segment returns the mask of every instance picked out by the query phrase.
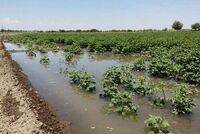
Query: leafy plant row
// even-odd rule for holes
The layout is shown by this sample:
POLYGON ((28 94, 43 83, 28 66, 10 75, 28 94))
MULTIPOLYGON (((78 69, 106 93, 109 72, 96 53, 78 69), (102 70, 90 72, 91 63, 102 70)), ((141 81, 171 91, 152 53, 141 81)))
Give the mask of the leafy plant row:
MULTIPOLYGON (((41 52, 45 52, 48 50, 58 51, 59 50, 64 50, 67 54, 68 60, 72 59, 71 57, 75 54, 80 54, 82 49, 86 49, 91 52, 100 52, 98 53, 110 52, 120 54, 145 53, 149 58, 149 65, 146 70, 150 73, 155 76, 167 78, 174 78, 178 80, 182 80, 189 83, 199 85, 200 83, 200 32, 188 31, 181 31, 179 32, 150 32, 116 33, 77 33, 79 32, 73 33, 74 32, 66 33, 59 32, 47 33, 46 32, 40 33, 25 33, 13 35, 8 37, 10 41, 23 44, 28 44, 28 50, 32 50, 28 52, 35 50, 39 50, 41 52)), ((146 67, 138 67, 144 70, 146 67)))
POLYGON ((193 108, 195 107, 193 95, 194 95, 194 91, 190 89, 186 85, 182 85, 178 86, 176 90, 172 92, 172 97, 168 98, 167 98, 165 94, 165 90, 163 85, 162 83, 160 87, 156 86, 149 80, 145 77, 136 77, 133 75, 131 66, 127 65, 121 65, 123 66, 116 67, 114 66, 108 69, 104 75, 102 82, 103 88, 104 88, 104 92, 103 96, 111 98, 111 102, 110 106, 114 106, 115 109, 116 107, 116 111, 124 115, 134 113, 137 111, 138 106, 134 103, 132 98, 134 93, 138 95, 145 96, 151 98, 151 99, 156 106, 164 106, 168 103, 169 103, 173 106, 172 111, 174 114, 182 114, 182 115, 191 113, 193 108), (163 96, 156 97, 156 92, 161 92, 163 96))
MULTIPOLYGON (((111 103, 108 105, 112 108, 114 108, 114 111, 120 113, 125 116, 125 115, 130 114, 135 114, 137 111, 138 107, 134 102, 133 104, 132 96, 133 98, 133 93, 129 92, 117 92, 113 94, 112 93, 111 103)), ((80 87, 86 91, 91 91, 95 90, 96 83, 95 82, 94 77, 90 75, 86 72, 84 71, 75 70, 68 72, 68 75, 72 82, 72 83, 76 84, 80 87)), ((172 134, 169 129, 170 125, 167 120, 159 116, 150 115, 148 119, 145 122, 147 129, 147 133, 150 134, 172 134)), ((114 82, 120 83, 124 83, 123 82, 118 80, 114 82)), ((127 67, 123 66, 124 69, 127 67)), ((184 91, 186 91, 185 89, 184 91)), ((177 92, 179 92, 178 90, 177 92)))

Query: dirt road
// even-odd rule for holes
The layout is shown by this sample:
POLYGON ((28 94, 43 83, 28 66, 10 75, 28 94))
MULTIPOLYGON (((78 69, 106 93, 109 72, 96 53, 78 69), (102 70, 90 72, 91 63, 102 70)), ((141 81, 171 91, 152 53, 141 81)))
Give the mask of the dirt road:
POLYGON ((25 74, 23 74, 22 70, 16 62, 12 60, 10 56, 4 47, 3 43, 0 42, 0 133, 3 134, 44 134, 48 133, 51 134, 69 134, 68 126, 61 122, 45 100, 39 96, 38 92, 33 87, 27 78, 25 74))

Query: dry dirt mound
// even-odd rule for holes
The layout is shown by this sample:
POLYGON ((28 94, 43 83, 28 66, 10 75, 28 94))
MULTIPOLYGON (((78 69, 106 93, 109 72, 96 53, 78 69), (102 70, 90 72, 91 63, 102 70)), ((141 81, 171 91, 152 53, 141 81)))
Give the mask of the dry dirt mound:
POLYGON ((17 63, 13 61, 8 53, 4 48, 3 43, 0 43, 0 133, 4 134, 30 134, 34 133, 38 134, 42 133, 57 134, 65 134, 69 133, 66 125, 61 122, 53 112, 47 103, 41 98, 28 80, 26 76, 22 73, 22 69, 18 65, 17 63))

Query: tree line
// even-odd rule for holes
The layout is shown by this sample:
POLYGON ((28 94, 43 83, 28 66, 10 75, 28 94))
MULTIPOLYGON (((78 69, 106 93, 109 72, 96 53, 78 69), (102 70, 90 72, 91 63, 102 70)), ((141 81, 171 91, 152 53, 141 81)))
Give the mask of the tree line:
MULTIPOLYGON (((50 30, 46 31, 40 30, 34 30, 30 31, 26 30, 15 30, 7 29, 9 30, 4 29, 0 29, 0 32, 131 32, 146 31, 159 31, 161 30, 151 29, 136 30, 126 29, 121 29, 105 30, 91 29, 87 30, 83 30, 79 29, 75 30, 67 30, 63 29, 55 30, 50 30)), ((183 27, 184 26, 182 22, 178 21, 174 21, 174 23, 172 25, 172 29, 177 30, 181 30, 183 27)), ((191 29, 195 31, 200 31, 200 23, 197 22, 191 25, 191 29)), ((163 29, 162 30, 162 31, 166 31, 169 29, 165 28, 163 29)))
MULTIPOLYGON (((176 30, 181 30, 183 27, 183 23, 179 21, 175 21, 172 26, 173 29, 176 30)), ((195 31, 200 30, 200 23, 197 22, 197 23, 192 24, 191 27, 192 30, 197 30, 195 31)))

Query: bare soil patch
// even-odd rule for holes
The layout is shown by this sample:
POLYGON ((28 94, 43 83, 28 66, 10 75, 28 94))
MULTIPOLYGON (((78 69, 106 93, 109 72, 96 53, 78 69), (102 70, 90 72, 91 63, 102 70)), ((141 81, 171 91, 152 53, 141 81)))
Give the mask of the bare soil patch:
POLYGON ((40 97, 37 91, 31 84, 27 77, 22 71, 19 65, 14 61, 13 61, 8 53, 5 49, 3 43, 0 43, 0 133, 5 134, 30 134, 35 133, 40 134, 44 133, 53 134, 69 134, 68 126, 61 121, 49 105, 42 97, 40 97))

